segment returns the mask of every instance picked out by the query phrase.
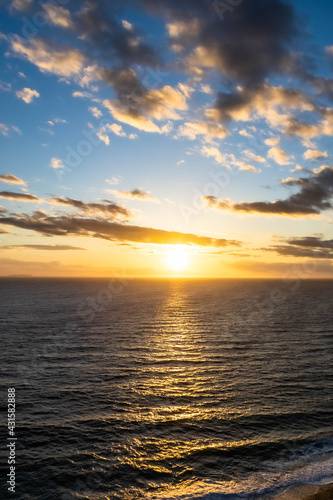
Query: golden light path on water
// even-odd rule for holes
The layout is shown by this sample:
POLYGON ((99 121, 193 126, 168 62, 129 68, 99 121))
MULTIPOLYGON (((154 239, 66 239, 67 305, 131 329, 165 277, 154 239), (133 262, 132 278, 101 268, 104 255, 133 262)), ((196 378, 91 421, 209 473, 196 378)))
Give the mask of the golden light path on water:
MULTIPOLYGON (((158 473, 175 474, 171 463, 191 462, 188 457, 212 451, 253 444, 254 440, 241 440, 233 441, 213 439, 203 431, 201 435, 195 431, 191 439, 175 440, 171 432, 168 439, 158 439, 153 428, 170 424, 177 426, 187 425, 193 426, 193 430, 216 418, 224 419, 229 417, 230 409, 214 406, 214 391, 212 391, 212 378, 217 368, 210 364, 212 349, 207 342, 207 332, 203 332, 202 324, 207 323, 206 312, 184 288, 182 279, 171 281, 169 297, 157 312, 156 318, 151 318, 151 322, 155 325, 154 332, 149 338, 145 350, 146 377, 133 388, 141 401, 155 396, 157 402, 156 406, 143 408, 140 404, 140 411, 131 413, 130 417, 145 426, 141 439, 135 438, 128 446, 129 456, 123 458, 122 462, 134 468, 158 473)), ((192 476, 192 466, 180 467, 176 476, 177 485, 166 484, 163 493, 163 484, 150 482, 150 487, 160 487, 158 496, 148 496, 144 498, 171 498, 170 495, 190 495, 194 492, 212 491, 210 485, 191 479, 186 479, 186 475, 192 476)), ((217 491, 226 490, 233 491, 233 481, 226 484, 216 484, 217 491)), ((226 381, 223 393, 232 392, 233 383, 226 381)), ((134 491, 128 491, 128 499, 132 498, 134 491)), ((179 257, 178 249, 172 256, 179 257)), ((240 413, 235 407, 233 414, 240 413)))

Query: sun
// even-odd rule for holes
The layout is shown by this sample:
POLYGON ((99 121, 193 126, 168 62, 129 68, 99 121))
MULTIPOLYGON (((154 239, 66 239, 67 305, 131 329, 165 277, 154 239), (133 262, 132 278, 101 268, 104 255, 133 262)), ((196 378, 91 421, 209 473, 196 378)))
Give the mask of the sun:
POLYGON ((180 245, 176 245, 168 250, 167 255, 167 262, 169 267, 174 271, 181 271, 185 270, 188 266, 189 262, 189 258, 187 249, 180 245))

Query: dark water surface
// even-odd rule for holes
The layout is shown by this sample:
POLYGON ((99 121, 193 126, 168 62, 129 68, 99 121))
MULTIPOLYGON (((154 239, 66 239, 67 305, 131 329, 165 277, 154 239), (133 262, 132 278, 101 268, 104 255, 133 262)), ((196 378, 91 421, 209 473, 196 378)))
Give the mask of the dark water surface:
MULTIPOLYGON (((16 388, 16 471, 17 493, 13 496, 4 489, 1 498, 54 500, 87 499, 131 500, 142 499, 241 499, 268 498, 281 487, 304 481, 318 481, 333 474, 333 281, 306 281, 299 284, 279 281, 232 280, 150 280, 0 279, 1 325, 1 423, 6 423, 7 387, 16 388)), ((7 475, 6 455, 7 429, 1 426, 1 470, 7 475)))

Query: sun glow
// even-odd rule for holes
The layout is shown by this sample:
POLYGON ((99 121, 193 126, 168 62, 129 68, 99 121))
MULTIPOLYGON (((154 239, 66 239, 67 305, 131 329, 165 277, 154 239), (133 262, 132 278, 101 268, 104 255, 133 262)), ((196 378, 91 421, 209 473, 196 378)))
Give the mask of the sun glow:
POLYGON ((188 252, 186 248, 182 246, 175 245, 167 251, 167 262, 170 269, 177 272, 185 270, 188 266, 189 262, 189 257, 188 252))

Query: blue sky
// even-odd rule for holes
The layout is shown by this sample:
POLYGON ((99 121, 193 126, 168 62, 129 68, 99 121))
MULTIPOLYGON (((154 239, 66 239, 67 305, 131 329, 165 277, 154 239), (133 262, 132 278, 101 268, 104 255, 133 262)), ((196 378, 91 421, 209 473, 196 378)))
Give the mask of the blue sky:
POLYGON ((333 133, 332 84, 333 50, 330 21, 333 5, 326 1, 282 1, 244 0, 238 4, 199 0, 192 2, 133 0, 122 2, 56 0, 52 1, 14 0, 0 3, 0 77, 1 217, 1 244, 0 273, 61 276, 108 275, 120 270, 131 276, 172 276, 180 272, 186 276, 279 276, 297 271, 306 277, 331 276, 331 238, 333 177, 331 137, 333 133), (187 256, 183 269, 168 264, 175 245, 187 256), (305 270, 308 262, 314 263, 310 276, 305 270))

